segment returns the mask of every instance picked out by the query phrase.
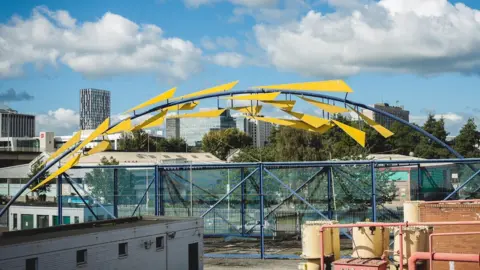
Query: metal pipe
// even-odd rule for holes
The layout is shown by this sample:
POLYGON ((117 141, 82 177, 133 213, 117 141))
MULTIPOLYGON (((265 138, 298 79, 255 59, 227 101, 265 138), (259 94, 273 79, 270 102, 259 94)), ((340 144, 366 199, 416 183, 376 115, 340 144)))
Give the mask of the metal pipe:
POLYGON ((159 168, 158 176, 159 182, 159 214, 160 216, 164 216, 165 214, 165 196, 164 191, 165 187, 164 176, 164 170, 159 168))
POLYGON ((332 169, 331 167, 327 167, 327 191, 328 209, 328 218, 331 219, 333 218, 332 205, 332 169))
POLYGON ((261 259, 265 259, 264 236, 264 223, 265 225, 264 216, 264 189, 263 173, 264 169, 262 163, 260 163, 259 166, 259 179, 260 185, 259 189, 260 203, 260 229, 261 241, 260 245, 261 253, 261 259))
POLYGON ((118 169, 114 169, 113 172, 113 211, 113 215, 117 217, 118 217, 118 204, 119 200, 118 195, 118 169))
POLYGON ((403 270, 403 264, 404 266, 403 257, 403 226, 399 226, 399 234, 400 238, 399 247, 400 250, 399 251, 400 270, 403 270))
POLYGON ((446 200, 438 201, 427 201, 421 203, 423 204, 440 204, 457 203, 480 203, 480 199, 465 199, 467 200, 463 200, 445 201, 446 200))
POLYGON ((434 233, 430 234, 429 238, 429 242, 430 266, 430 270, 433 270, 433 254, 434 256, 433 249, 433 237, 436 236, 452 236, 471 235, 480 235, 480 232, 453 232, 451 233, 434 233))
POLYGON ((155 216, 159 216, 159 187, 158 166, 155 166, 154 173, 154 192, 155 200, 154 198, 155 205, 154 209, 155 213, 155 216))
POLYGON ((371 166, 371 183, 372 187, 371 189, 372 191, 371 198, 372 204, 371 202, 372 208, 372 218, 375 223, 377 221, 376 204, 376 179, 375 168, 375 164, 372 162, 370 166, 371 166))
POLYGON ((62 191, 62 180, 63 176, 61 175, 60 174, 57 178, 57 213, 58 225, 62 225, 63 223, 63 215, 62 211, 63 206, 62 191))
MULTIPOLYGON (((474 262, 479 263, 480 261, 480 254, 470 254, 448 253, 434 253, 432 257, 433 257, 433 261, 447 261, 470 262, 474 262)), ((416 252, 409 258, 408 263, 408 269, 411 270, 415 270, 416 268, 416 261, 419 260, 429 260, 430 258, 430 253, 428 252, 416 252)))
MULTIPOLYGON (((246 186, 246 182, 243 182, 241 186, 241 225, 242 223, 241 233, 242 237, 245 236, 245 204, 246 186)), ((244 168, 240 169, 240 178, 243 179, 244 179, 244 168)))

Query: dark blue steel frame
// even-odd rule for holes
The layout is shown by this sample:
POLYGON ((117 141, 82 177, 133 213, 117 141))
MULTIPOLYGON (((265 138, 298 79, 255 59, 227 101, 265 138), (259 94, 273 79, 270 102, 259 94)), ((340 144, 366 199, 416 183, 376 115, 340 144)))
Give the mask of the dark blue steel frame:
MULTIPOLYGON (((431 134, 416 126, 406 121, 391 114, 367 105, 349 100, 345 97, 344 99, 315 92, 284 90, 261 90, 243 90, 217 93, 184 99, 160 105, 138 114, 134 112, 134 116, 130 119, 135 119, 144 115, 155 112, 166 107, 178 105, 185 103, 216 97, 217 99, 222 96, 231 96, 243 94, 251 94, 260 93, 279 92, 286 94, 326 99, 348 104, 376 112, 406 125, 446 148, 451 153, 458 158, 466 162, 456 162, 469 164, 462 156, 448 145, 431 134)), ((264 224, 263 215, 263 171, 265 170, 275 178, 280 184, 284 184, 281 181, 268 171, 269 165, 273 168, 288 167, 311 167, 316 165, 329 166, 336 166, 330 162, 319 162, 299 163, 291 162, 289 163, 270 163, 250 164, 250 166, 259 165, 258 170, 260 174, 260 179, 261 225, 261 253, 260 257, 264 258, 264 241, 263 228, 264 224)), ((49 163, 39 172, 28 181, 7 204, 0 212, 0 217, 7 211, 11 204, 15 202, 18 198, 38 177, 49 169, 60 160, 69 154, 76 147, 73 146, 49 163)), ((363 161, 338 162, 336 165, 343 164, 370 164, 372 172, 372 196, 373 220, 376 220, 375 180, 375 170, 376 164, 389 164, 388 162, 363 161)), ((163 184, 158 172, 159 167, 155 166, 155 171, 154 178, 148 187, 155 183, 155 194, 157 195, 162 188, 163 184)), ((471 167, 476 173, 445 198, 446 201, 464 187, 478 175, 478 171, 471 167)), ((165 211, 162 208, 164 202, 158 200, 159 196, 155 196, 155 214, 159 214, 165 211)), ((200 165, 201 168, 195 166, 189 165, 190 169, 210 168, 225 168, 225 165, 200 165)), ((59 218, 61 215, 61 175, 58 180, 59 188, 58 186, 59 218)), ((419 164, 428 162, 411 161, 407 162, 395 161, 390 164, 419 164)), ((173 170, 182 168, 182 165, 162 166, 164 170, 173 170)), ((243 168, 246 164, 237 164, 233 167, 239 168, 243 168)), ((248 177, 245 177, 239 184, 241 185, 248 177)), ((112 168, 121 168, 122 166, 112 166, 112 168)), ((125 167, 141 167, 139 166, 123 166, 125 167)), ((446 162, 452 162, 452 160, 447 159, 446 162)), ((290 190, 293 194, 298 195, 292 190, 290 190)), ((58 221, 62 222, 61 217, 58 221)), ((89 166, 83 166, 85 169, 89 166)), ((330 186, 328 193, 330 195, 330 186)), ((117 123, 110 127, 116 126, 117 123)), ((100 166, 92 166, 97 168, 100 166)), ((82 166, 77 166, 78 169, 82 166)), ((220 201, 227 197, 225 196, 220 201)))

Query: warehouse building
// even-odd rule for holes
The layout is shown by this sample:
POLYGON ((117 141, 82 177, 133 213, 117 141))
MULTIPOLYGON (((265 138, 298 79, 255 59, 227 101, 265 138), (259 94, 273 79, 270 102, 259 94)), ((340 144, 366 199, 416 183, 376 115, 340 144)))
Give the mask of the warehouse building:
POLYGON ((203 269, 203 223, 201 218, 134 217, 129 218, 69 225, 12 232, 4 232, 0 234, 0 269, 17 270, 98 269, 134 269, 139 268, 147 270, 152 269, 181 269, 196 270, 203 269))

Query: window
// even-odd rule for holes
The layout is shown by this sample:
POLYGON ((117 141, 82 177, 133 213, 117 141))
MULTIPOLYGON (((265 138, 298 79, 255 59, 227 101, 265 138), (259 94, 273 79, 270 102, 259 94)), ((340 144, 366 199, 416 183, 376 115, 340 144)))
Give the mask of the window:
POLYGON ((76 224, 81 223, 79 221, 79 217, 77 216, 75 216, 74 219, 74 223, 76 224))
POLYGON ((17 221, 17 217, 18 217, 16 213, 14 214, 13 215, 13 228, 16 229, 17 229, 18 225, 17 221))
POLYGON ((156 248, 157 250, 164 249, 164 236, 159 236, 161 237, 156 237, 156 248))
POLYGON ((26 270, 37 270, 38 268, 38 258, 31 258, 26 260, 26 270))
POLYGON ((76 257, 76 261, 77 265, 82 265, 87 263, 87 250, 85 249, 81 250, 77 250, 76 257))
POLYGON ((37 215, 37 228, 44 228, 49 227, 49 216, 47 215, 37 215))
POLYGON ((119 257, 123 257, 128 255, 128 243, 120 243, 118 247, 118 251, 119 257))

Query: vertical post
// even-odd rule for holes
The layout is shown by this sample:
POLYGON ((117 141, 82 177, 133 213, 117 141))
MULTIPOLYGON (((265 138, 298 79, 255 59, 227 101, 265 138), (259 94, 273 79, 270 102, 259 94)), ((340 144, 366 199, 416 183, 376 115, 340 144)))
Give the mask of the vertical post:
POLYGON ((119 201, 118 186, 118 170, 116 167, 113 172, 113 197, 113 215, 118 218, 118 205, 119 201))
POLYGON ((58 220, 58 225, 62 225, 63 224, 63 220, 62 205, 63 204, 62 200, 62 180, 63 176, 60 174, 57 178, 57 200, 58 214, 57 212, 58 220))
MULTIPOLYGON (((246 181, 241 183, 241 227, 242 225, 241 234, 243 236, 245 236, 245 203, 246 185, 246 181)), ((243 180, 244 178, 244 168, 241 168, 240 171, 240 179, 243 180)))
POLYGON ((259 163, 259 182, 260 188, 259 186, 260 206, 260 234, 261 240, 260 247, 261 259, 265 259, 264 248, 264 225, 265 221, 264 220, 264 192, 263 187, 264 189, 263 182, 263 163, 259 163))
POLYGON ((421 195, 422 177, 422 168, 420 164, 417 164, 417 191, 416 198, 417 200, 421 200, 421 195))
POLYGON ((154 168, 154 184, 155 208, 155 216, 159 216, 159 183, 158 170, 158 166, 157 164, 154 168))
POLYGON ((158 173, 159 187, 159 214, 160 216, 164 216, 165 214, 165 204, 164 189, 165 185, 163 176, 164 172, 163 167, 161 170, 160 168, 158 173))
POLYGON ((332 204, 332 169, 331 167, 327 167, 327 184, 328 208, 328 218, 331 220, 333 217, 332 204))
POLYGON ((376 181, 375 168, 375 164, 373 161, 371 164, 371 175, 372 193, 371 197, 372 203, 371 202, 372 208, 372 218, 373 222, 375 222, 377 221, 376 204, 376 181))

